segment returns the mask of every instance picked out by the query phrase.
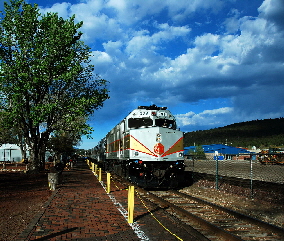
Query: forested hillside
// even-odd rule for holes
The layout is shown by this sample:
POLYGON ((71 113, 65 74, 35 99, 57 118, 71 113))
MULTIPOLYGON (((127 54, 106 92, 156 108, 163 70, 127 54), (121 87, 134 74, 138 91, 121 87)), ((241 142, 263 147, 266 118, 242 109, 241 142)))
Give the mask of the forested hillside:
POLYGON ((284 119, 282 116, 281 118, 271 119, 257 120, 245 122, 237 123, 223 127, 208 130, 189 132, 185 134, 184 142, 184 146, 200 145, 217 144, 227 144, 231 146, 249 147, 254 146, 258 148, 263 148, 277 146, 284 146, 284 119))

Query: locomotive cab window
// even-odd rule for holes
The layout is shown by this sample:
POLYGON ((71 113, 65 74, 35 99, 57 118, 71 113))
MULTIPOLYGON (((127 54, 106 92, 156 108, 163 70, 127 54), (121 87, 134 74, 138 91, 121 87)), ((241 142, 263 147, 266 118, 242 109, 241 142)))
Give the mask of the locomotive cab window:
POLYGON ((152 119, 148 118, 129 118, 128 121, 128 127, 131 128, 138 128, 144 126, 152 126, 153 124, 153 123, 152 119))
POLYGON ((155 121, 155 125, 161 127, 165 127, 173 129, 176 129, 176 124, 174 120, 162 119, 156 119, 155 121))

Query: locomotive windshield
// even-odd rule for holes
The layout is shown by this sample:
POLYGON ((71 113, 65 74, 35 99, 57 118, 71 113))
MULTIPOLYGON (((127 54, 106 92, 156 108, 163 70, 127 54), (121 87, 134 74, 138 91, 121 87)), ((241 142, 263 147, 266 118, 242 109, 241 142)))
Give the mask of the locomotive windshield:
POLYGON ((153 120, 149 118, 129 118, 128 121, 128 127, 131 128, 138 128, 144 126, 152 126, 153 124, 153 120))
POLYGON ((136 128, 153 126, 164 127, 175 129, 176 129, 176 125, 175 120, 163 119, 155 119, 153 124, 153 120, 149 118, 129 118, 128 121, 128 127, 131 128, 136 128))
POLYGON ((174 120, 164 119, 155 119, 155 125, 161 127, 165 127, 169 128, 176 129, 176 124, 174 120))

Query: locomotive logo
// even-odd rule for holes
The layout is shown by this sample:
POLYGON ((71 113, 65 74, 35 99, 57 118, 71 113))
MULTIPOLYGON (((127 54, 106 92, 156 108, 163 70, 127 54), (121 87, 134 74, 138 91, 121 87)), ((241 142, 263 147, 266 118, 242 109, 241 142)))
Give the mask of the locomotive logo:
POLYGON ((154 152, 158 154, 159 155, 163 154, 164 152, 164 145, 160 144, 162 143, 157 143, 154 147, 154 152))

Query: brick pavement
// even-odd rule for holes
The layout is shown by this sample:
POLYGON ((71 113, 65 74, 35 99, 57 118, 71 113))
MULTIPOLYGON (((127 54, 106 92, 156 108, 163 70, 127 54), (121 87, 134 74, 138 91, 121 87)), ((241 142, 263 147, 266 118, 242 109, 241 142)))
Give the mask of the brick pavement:
MULTIPOLYGON (((135 223, 129 225, 123 213, 127 208, 127 195, 125 190, 117 190, 111 192, 111 196, 107 195, 101 184, 93 174, 85 162, 79 163, 71 171, 64 171, 62 175, 62 182, 46 204, 42 213, 39 213, 26 229, 19 235, 17 240, 101 240, 177 240, 179 239, 172 235, 153 219, 149 213, 137 199, 135 202, 135 223)), ((181 227, 176 226, 163 211, 156 208, 153 211, 157 216, 173 230, 181 236, 180 240, 191 240, 181 227)))

